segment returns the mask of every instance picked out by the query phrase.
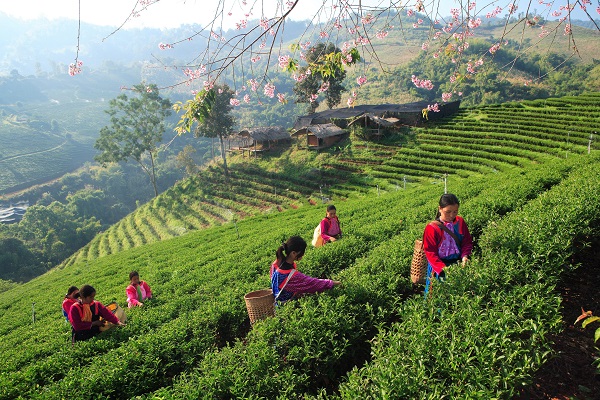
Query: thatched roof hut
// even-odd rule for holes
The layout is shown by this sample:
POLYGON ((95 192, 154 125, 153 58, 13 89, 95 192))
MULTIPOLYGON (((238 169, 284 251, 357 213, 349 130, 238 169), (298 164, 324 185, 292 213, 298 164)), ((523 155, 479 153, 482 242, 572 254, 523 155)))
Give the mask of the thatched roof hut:
POLYGON ((346 131, 331 123, 324 124, 317 124, 304 127, 294 132, 291 136, 299 137, 305 134, 307 138, 307 148, 312 149, 318 149, 328 147, 342 139, 346 133, 346 131))
POLYGON ((259 152, 270 149, 275 144, 281 142, 287 142, 291 141, 291 137, 289 133, 285 128, 278 126, 271 127, 260 127, 244 129, 240 131, 236 134, 229 137, 228 151, 241 151, 243 155, 247 150, 250 155, 253 151, 255 155, 259 152))

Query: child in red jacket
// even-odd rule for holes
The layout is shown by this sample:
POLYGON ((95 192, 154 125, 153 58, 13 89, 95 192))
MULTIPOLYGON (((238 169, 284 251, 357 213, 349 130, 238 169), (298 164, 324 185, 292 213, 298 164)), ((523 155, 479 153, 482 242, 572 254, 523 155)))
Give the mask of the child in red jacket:
POLYGON ((429 288, 431 275, 433 271, 435 277, 442 282, 445 278, 444 268, 449 265, 460 261, 464 265, 467 261, 472 251, 473 245, 472 239, 467 226, 463 218, 458 216, 459 202, 458 198, 453 194, 443 194, 440 199, 436 220, 427 225, 424 232, 423 242, 424 250, 428 262, 427 277, 425 291, 425 297, 429 288))
POLYGON ((135 306, 143 306, 142 300, 143 301, 152 297, 152 292, 148 284, 144 281, 140 281, 139 275, 137 271, 132 271, 129 275, 130 281, 130 285, 126 289, 128 307, 131 308, 135 306))

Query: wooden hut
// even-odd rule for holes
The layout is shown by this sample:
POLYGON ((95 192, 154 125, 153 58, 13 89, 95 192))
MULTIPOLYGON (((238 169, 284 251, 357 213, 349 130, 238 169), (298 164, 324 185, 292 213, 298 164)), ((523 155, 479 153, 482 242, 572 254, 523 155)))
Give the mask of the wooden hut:
POLYGON ((310 125, 294 132, 292 136, 300 138, 301 136, 306 135, 306 144, 307 148, 317 150, 331 146, 341 140, 346 135, 346 131, 331 123, 310 125))
POLYGON ((291 141, 291 137, 285 128, 278 126, 271 127, 261 127, 245 129, 230 137, 229 151, 241 151, 243 156, 247 150, 250 156, 253 152, 255 156, 260 152, 265 151, 270 149, 279 143, 291 141))

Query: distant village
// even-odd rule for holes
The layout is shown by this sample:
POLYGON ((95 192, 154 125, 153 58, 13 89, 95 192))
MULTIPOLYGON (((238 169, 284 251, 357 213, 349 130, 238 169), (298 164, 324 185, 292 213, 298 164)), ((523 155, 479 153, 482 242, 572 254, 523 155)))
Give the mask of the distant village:
POLYGON ((439 112, 424 113, 428 105, 425 101, 411 103, 397 104, 362 105, 353 107, 332 109, 303 116, 297 118, 291 133, 283 127, 276 126, 270 127, 260 127, 244 129, 229 137, 227 151, 257 156, 261 152, 270 150, 275 144, 289 142, 293 138, 298 138, 302 147, 311 150, 319 150, 333 146, 347 136, 349 128, 353 126, 360 126, 366 129, 367 135, 371 138, 377 138, 385 131, 399 129, 404 126, 418 126, 428 121, 436 120, 458 112, 460 101, 451 102, 439 106, 439 112))

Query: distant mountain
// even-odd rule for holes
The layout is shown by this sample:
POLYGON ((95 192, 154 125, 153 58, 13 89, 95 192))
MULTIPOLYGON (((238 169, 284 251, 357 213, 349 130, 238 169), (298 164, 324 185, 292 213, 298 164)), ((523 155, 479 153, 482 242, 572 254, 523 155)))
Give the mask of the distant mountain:
MULTIPOLYGON (((12 18, 0 12, 0 75, 7 75, 15 69, 22 76, 44 73, 67 74, 68 65, 74 61, 77 53, 78 37, 78 25, 76 21, 68 20, 51 20, 43 19, 32 21, 24 21, 12 18)), ((115 28, 81 23, 79 38, 79 59, 84 62, 84 68, 96 68, 113 64, 129 64, 147 61, 155 62, 157 57, 188 63, 193 61, 194 54, 190 52, 190 47, 185 45, 176 45, 166 53, 160 54, 159 43, 173 43, 194 36, 193 42, 196 47, 195 53, 199 54, 206 44, 206 39, 197 34, 202 28, 198 25, 183 25, 179 28, 166 30, 146 28, 142 29, 123 29, 112 35, 115 28)), ((290 21, 286 23, 285 36, 291 38, 299 36, 305 29, 307 22, 298 22, 290 21)), ((223 34, 227 36, 230 32, 226 30, 223 34)))

